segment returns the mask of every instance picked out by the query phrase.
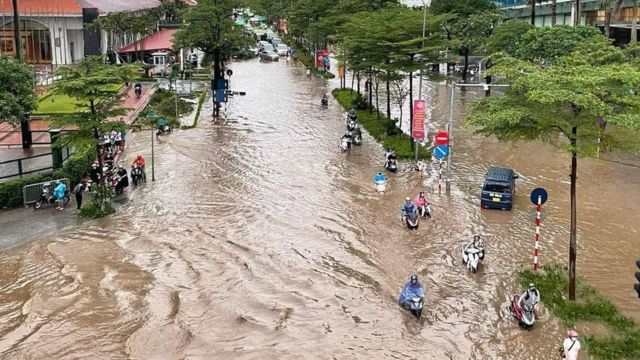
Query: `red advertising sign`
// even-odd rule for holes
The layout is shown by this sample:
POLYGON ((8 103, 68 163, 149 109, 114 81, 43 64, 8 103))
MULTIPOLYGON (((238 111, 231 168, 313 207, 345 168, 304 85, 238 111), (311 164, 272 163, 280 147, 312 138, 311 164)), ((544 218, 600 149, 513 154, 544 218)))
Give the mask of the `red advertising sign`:
POLYGON ((423 139, 425 136, 424 127, 424 123, 426 108, 426 100, 414 100, 413 116, 413 120, 412 137, 415 139, 423 139))
POLYGON ((324 69, 325 66, 324 62, 324 58, 327 57, 328 59, 329 54, 327 50, 319 50, 317 51, 316 52, 316 67, 319 71, 320 70, 324 69))
POLYGON ((435 144, 438 145, 448 145, 449 140, 449 136, 447 132, 443 131, 439 132, 435 135, 435 144))

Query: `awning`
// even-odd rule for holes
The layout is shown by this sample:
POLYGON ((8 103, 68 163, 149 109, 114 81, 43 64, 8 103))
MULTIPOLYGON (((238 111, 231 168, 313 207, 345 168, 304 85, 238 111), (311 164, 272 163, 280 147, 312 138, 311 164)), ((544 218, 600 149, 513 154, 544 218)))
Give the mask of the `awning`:
POLYGON ((133 52, 137 50, 151 51, 170 50, 173 48, 173 39, 174 33, 178 30, 174 29, 169 29, 167 30, 162 30, 149 35, 133 43, 119 49, 118 52, 121 53, 126 53, 133 52))

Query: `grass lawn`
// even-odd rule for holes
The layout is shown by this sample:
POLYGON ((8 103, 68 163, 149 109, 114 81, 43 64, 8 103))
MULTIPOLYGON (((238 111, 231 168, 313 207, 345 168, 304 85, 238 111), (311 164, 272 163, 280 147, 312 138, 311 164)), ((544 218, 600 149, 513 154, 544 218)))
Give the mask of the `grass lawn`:
MULTIPOLYGON (((63 114, 72 113, 78 110, 77 106, 78 100, 70 97, 66 95, 49 93, 51 94, 42 97, 39 101, 37 110, 33 112, 34 115, 51 114, 63 114)), ((107 88, 115 93, 125 84, 116 84, 107 88)))
MULTIPOLYGON (((409 135, 400 132, 393 121, 380 113, 378 118, 377 110, 370 114, 368 110, 357 110, 357 117, 358 121, 366 130, 372 136, 386 148, 391 148, 396 151, 398 158, 411 159, 415 157, 415 153, 411 149, 411 139, 409 135)), ((345 110, 350 110, 357 99, 357 94, 354 90, 353 94, 350 89, 334 89, 332 93, 335 99, 342 105, 345 110)), ((419 146, 419 155, 421 159, 428 159, 431 155, 426 148, 419 146)))
POLYGON ((525 286, 529 283, 535 283, 541 294, 542 302, 559 318, 569 327, 575 327, 586 345, 590 356, 595 359, 640 359, 640 327, 631 319, 622 315, 612 302, 598 293, 596 289, 581 282, 577 281, 576 295, 577 299, 574 303, 564 298, 568 291, 569 284, 567 271, 559 265, 543 266, 540 271, 535 272, 529 269, 519 272, 518 276, 521 284, 525 286), (584 334, 581 325, 593 327, 593 324, 598 324, 607 330, 604 334, 584 334))

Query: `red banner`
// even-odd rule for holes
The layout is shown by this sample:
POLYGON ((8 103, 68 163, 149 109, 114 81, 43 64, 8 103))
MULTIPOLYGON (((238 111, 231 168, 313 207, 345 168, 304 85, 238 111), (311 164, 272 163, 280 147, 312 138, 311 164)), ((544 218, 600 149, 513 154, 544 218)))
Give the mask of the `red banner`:
POLYGON ((316 68, 319 70, 323 70, 325 66, 324 61, 323 61, 326 56, 328 59, 329 54, 327 50, 319 50, 317 51, 316 52, 316 68))
POLYGON ((413 115, 413 120, 412 137, 415 139, 424 139, 425 135, 424 128, 424 123, 426 108, 426 100, 414 100, 413 115))

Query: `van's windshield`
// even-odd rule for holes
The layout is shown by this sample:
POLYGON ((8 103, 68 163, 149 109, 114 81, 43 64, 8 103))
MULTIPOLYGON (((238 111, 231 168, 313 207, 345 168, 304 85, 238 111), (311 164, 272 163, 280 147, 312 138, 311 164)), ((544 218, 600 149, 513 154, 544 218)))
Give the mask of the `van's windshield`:
POLYGON ((508 185, 503 183, 488 182, 485 184, 484 191, 486 191, 500 193, 502 193, 509 192, 509 188, 508 185))

